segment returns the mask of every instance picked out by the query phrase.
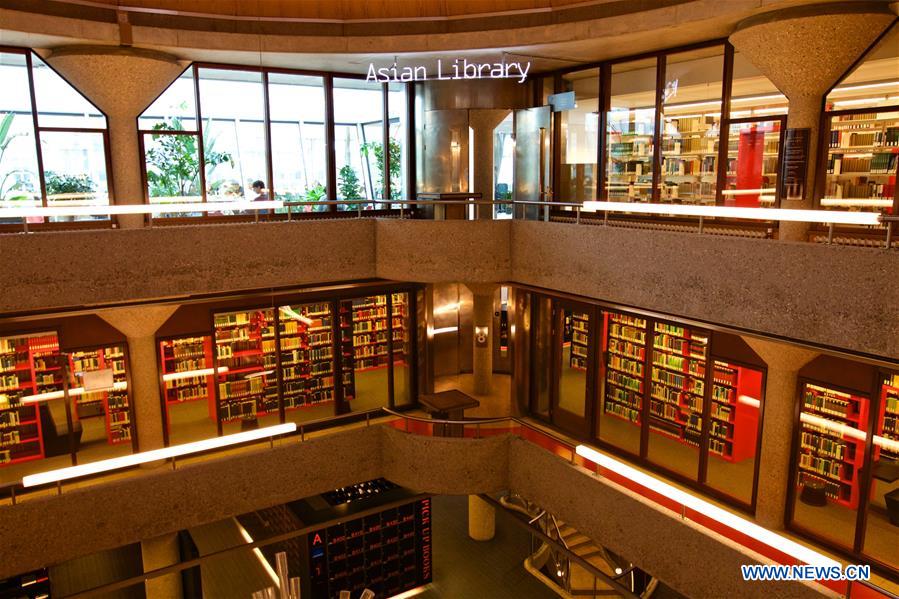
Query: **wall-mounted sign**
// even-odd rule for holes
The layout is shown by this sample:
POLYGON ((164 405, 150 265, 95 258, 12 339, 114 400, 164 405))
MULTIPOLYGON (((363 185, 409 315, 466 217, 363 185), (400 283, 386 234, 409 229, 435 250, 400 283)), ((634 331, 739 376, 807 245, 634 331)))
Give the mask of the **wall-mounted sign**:
POLYGON ((514 78, 520 83, 524 83, 531 66, 531 62, 509 62, 503 61, 491 63, 470 62, 465 58, 457 58, 450 62, 445 62, 441 59, 437 60, 436 69, 430 73, 425 65, 399 67, 396 63, 386 67, 376 67, 374 63, 369 64, 366 80, 381 82, 400 82, 434 80, 498 79, 514 78))
POLYGON ((571 110, 575 108, 576 100, 574 91, 570 91, 549 95, 547 99, 548 103, 552 108, 554 112, 558 112, 566 110, 571 110))
POLYGON ((783 168, 782 172, 783 190, 783 199, 803 199, 808 166, 810 135, 810 128, 790 128, 786 130, 783 154, 783 168))

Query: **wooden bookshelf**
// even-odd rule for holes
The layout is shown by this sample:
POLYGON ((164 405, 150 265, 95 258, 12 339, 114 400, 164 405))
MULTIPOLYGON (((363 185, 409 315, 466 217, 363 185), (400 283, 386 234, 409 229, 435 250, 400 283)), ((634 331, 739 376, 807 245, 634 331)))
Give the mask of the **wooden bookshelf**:
POLYGON ((859 499, 859 470, 863 464, 865 428, 867 424, 869 398, 849 393, 806 380, 801 387, 801 407, 800 440, 797 481, 800 486, 810 482, 823 484, 827 496, 830 500, 855 509, 859 499))
POLYGON ((896 193, 896 178, 899 171, 899 109, 882 111, 856 111, 831 115, 829 121, 828 158, 825 188, 822 206, 840 209, 852 208, 875 210, 891 206, 896 193))
MULTIPOLYGON (((75 414, 79 419, 104 416, 108 443, 115 444, 130 442, 132 437, 130 399, 128 387, 121 389, 114 389, 86 392, 74 398, 75 414)), ((69 354, 71 372, 80 386, 84 373, 108 369, 112 370, 114 383, 127 383, 125 346, 117 345, 82 351, 74 351, 69 354)))
POLYGON ((222 313, 214 314, 216 361, 219 367, 228 367, 227 371, 217 373, 217 392, 220 421, 225 422, 256 418, 279 410, 277 375, 277 357, 275 331, 276 322, 274 309, 269 309, 222 313))
MULTIPOLYGON (((655 321, 653 328, 650 405, 650 429, 692 446, 699 446, 703 422, 702 417, 708 350, 708 335, 682 326, 655 321)), ((726 425, 717 420, 710 427, 712 434, 726 425)))
POLYGON ((46 358, 58 352, 58 341, 55 334, 44 332, 35 334, 0 338, 0 467, 43 458, 44 450, 38 403, 25 404, 21 401, 24 396, 62 389, 61 369, 46 358))
POLYGON ((605 390, 603 404, 603 413, 640 425, 645 385, 644 384, 646 364, 647 320, 638 317, 619 313, 610 312, 605 314, 607 319, 606 336, 604 340, 605 365, 605 390))

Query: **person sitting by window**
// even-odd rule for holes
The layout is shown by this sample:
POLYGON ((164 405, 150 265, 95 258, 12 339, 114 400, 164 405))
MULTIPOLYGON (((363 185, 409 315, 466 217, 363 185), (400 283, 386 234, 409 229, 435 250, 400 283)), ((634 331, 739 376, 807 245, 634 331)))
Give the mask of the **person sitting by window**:
MULTIPOLYGON (((268 201, 269 197, 264 182, 260 180, 256 180, 251 186, 253 191, 256 195, 252 201, 268 201)), ((266 215, 269 213, 268 210, 260 210, 259 213, 261 215, 266 215)))

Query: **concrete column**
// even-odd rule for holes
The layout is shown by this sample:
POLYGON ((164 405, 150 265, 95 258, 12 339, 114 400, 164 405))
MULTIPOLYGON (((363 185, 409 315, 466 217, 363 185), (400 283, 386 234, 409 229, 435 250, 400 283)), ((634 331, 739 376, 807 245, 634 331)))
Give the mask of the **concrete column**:
POLYGON ((134 426, 140 452, 164 447, 164 417, 161 406, 155 333, 177 308, 177 304, 163 306, 145 306, 130 308, 119 308, 99 311, 98 315, 127 336, 131 386, 131 399, 134 411, 134 426))
MULTIPOLYGON (((175 564, 180 563, 180 554, 177 534, 173 533, 140 541, 144 573, 175 564)), ((180 574, 171 574, 146 580, 145 583, 146 597, 153 599, 182 599, 182 587, 180 574)))
POLYGON ((782 529, 784 525, 791 456, 791 444, 795 423, 795 403, 797 399, 799 370, 820 354, 799 347, 770 341, 743 337, 751 347, 768 365, 764 402, 761 451, 759 458, 759 473, 756 515, 756 521, 763 527, 775 530, 782 529))
MULTIPOLYGON (((473 171, 474 192, 481 192, 483 201, 494 201, 494 130, 511 111, 503 109, 470 109, 469 114, 469 123, 473 130, 473 158, 474 162, 470 167, 473 171)), ((481 205, 476 209, 477 219, 492 219, 494 214, 491 206, 481 205)))
POLYGON ((470 538, 477 541, 488 541, 493 539, 495 535, 495 508, 476 495, 469 495, 468 506, 468 528, 470 538))
POLYGON ((492 390, 493 365, 492 361, 493 353, 493 325, 494 299, 496 284, 474 283, 467 283, 466 285, 473 293, 473 351, 472 358, 474 385, 474 394, 479 395, 489 395, 492 390))
MULTIPOLYGON (((781 208, 806 209, 815 207, 814 187, 818 154, 817 147, 824 94, 892 21, 896 17, 883 2, 836 3, 802 6, 761 13, 741 22, 729 39, 737 51, 741 52, 789 98, 788 128, 810 128, 808 168, 802 195, 799 199, 781 201, 781 208)), ((805 241, 809 227, 807 223, 781 223, 779 230, 780 239, 791 241, 805 241)))
MULTIPOLYGON (((109 133, 112 170, 109 174, 114 190, 113 200, 115 204, 143 204, 144 197, 137 129, 137 117, 180 73, 185 66, 175 57, 161 52, 131 48, 102 46, 65 46, 53 50, 46 61, 59 71, 93 103, 107 115, 109 133)), ((140 228, 144 222, 143 215, 122 215, 117 218, 121 228, 140 228)))

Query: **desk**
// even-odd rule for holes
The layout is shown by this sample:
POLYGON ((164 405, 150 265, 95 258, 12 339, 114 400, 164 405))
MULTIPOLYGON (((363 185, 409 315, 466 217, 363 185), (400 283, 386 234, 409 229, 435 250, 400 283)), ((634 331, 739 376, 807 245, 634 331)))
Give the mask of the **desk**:
MULTIPOLYGON (((480 402, 472 397, 458 390, 449 390, 433 394, 420 396, 419 401, 423 408, 431 415, 432 419, 455 420, 460 420, 464 418, 464 410, 468 408, 475 408, 480 406, 480 402)), ((459 437, 464 436, 464 425, 454 425, 434 424, 434 436, 459 437)))

